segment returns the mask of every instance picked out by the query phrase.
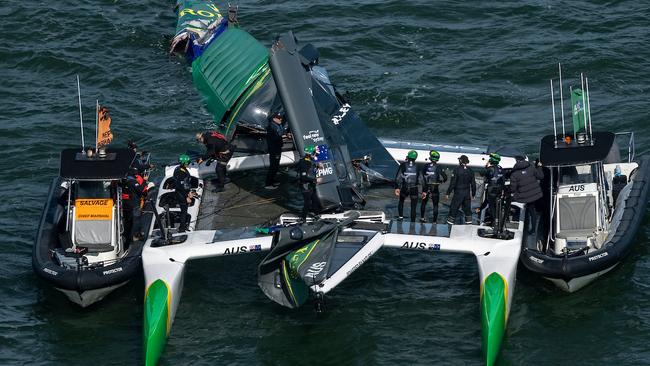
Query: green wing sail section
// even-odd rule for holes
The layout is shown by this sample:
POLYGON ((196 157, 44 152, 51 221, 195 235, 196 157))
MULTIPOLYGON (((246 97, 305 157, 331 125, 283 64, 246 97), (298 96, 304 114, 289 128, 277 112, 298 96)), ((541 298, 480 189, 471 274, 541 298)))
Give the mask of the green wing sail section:
POLYGON ((238 28, 230 28, 214 40, 199 58, 192 63, 193 82, 203 97, 208 109, 213 116, 216 123, 220 125, 220 131, 229 137, 235 132, 232 124, 220 123, 228 118, 232 110, 242 104, 250 93, 251 87, 258 84, 261 78, 268 77, 268 50, 259 42, 248 33, 238 28))
POLYGON ((192 32, 196 34, 200 37, 204 35, 209 25, 216 21, 220 21, 222 17, 221 13, 216 5, 213 1, 205 0, 182 0, 177 2, 177 9, 178 17, 176 29, 176 36, 185 32, 192 32))
POLYGON ((583 91, 579 88, 573 88, 571 92, 572 116, 574 133, 586 130, 586 121, 588 117, 589 105, 588 96, 586 92, 583 99, 583 91))

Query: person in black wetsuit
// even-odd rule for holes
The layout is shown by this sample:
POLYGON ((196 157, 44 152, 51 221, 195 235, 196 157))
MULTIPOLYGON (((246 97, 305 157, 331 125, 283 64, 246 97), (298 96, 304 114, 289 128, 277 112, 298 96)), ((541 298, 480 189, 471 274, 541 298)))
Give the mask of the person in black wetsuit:
POLYGON ((136 178, 139 176, 137 168, 131 167, 127 176, 122 183, 122 192, 121 196, 122 200, 122 213, 124 228, 123 234, 125 239, 124 244, 124 250, 128 249, 133 240, 134 232, 134 220, 135 222, 136 231, 139 235, 140 229, 140 199, 145 195, 146 187, 136 178))
POLYGON ((614 173, 614 176, 612 180, 612 189, 613 207, 616 208, 616 202, 621 191, 627 184, 628 182, 627 176, 622 174, 620 165, 616 165, 614 173))
POLYGON ((484 182, 486 185, 486 191, 485 199, 479 208, 476 209, 476 213, 479 214, 481 210, 487 208, 487 212, 485 218, 485 224, 490 226, 497 214, 496 210, 497 204, 497 200, 502 194, 505 184, 505 178, 503 169, 499 164, 501 158, 499 154, 495 153, 491 153, 487 164, 486 165, 486 171, 484 177, 484 182))
POLYGON ((176 167, 173 173, 175 194, 176 194, 177 201, 181 211, 180 214, 180 223, 178 231, 180 233, 187 231, 188 229, 187 217, 188 205, 191 201, 193 196, 191 189, 190 175, 187 167, 191 161, 188 155, 183 154, 179 156, 179 166, 176 167))
POLYGON ((476 184, 474 174, 471 168, 468 167, 469 161, 468 157, 462 154, 459 158, 459 164, 453 171, 449 187, 446 193, 446 199, 449 199, 449 195, 453 192, 453 197, 451 201, 449 214, 447 220, 447 224, 453 225, 455 222, 456 216, 461 206, 465 216, 465 224, 472 224, 471 199, 476 194, 476 184))
POLYGON ((419 192, 418 187, 418 178, 419 172, 415 161, 417 158, 417 151, 412 150, 407 153, 407 157, 405 162, 401 163, 398 169, 395 180, 395 195, 399 197, 398 208, 398 220, 403 220, 403 208, 406 197, 409 197, 411 206, 410 219, 415 222, 416 217, 416 210, 419 192))
POLYGON ((267 131, 267 142, 269 157, 269 168, 266 179, 265 188, 268 189, 276 189, 278 184, 275 181, 275 177, 279 168, 283 143, 283 136, 285 132, 285 129, 283 125, 283 118, 279 113, 275 113, 269 121, 266 131, 267 131))
POLYGON ((421 210, 421 222, 427 222, 425 214, 428 200, 431 199, 433 208, 432 214, 433 212, 432 222, 436 224, 438 215, 439 193, 439 185, 447 181, 447 176, 442 167, 436 164, 440 158, 440 154, 434 150, 430 150, 430 162, 425 165, 421 171, 421 175, 423 183, 421 210))
POLYGON ((196 162, 199 164, 204 161, 210 159, 216 160, 215 172, 217 176, 216 185, 216 191, 219 192, 223 191, 226 180, 226 172, 227 164, 233 154, 234 149, 223 134, 216 131, 208 131, 196 134, 196 140, 206 146, 206 153, 196 162))
POLYGON ((308 145, 304 148, 305 156, 298 162, 299 185, 304 199, 303 208, 301 216, 301 220, 305 221, 308 213, 312 212, 317 201, 315 196, 316 192, 316 184, 318 180, 316 173, 317 167, 313 160, 313 158, 316 153, 316 148, 312 145, 308 145))

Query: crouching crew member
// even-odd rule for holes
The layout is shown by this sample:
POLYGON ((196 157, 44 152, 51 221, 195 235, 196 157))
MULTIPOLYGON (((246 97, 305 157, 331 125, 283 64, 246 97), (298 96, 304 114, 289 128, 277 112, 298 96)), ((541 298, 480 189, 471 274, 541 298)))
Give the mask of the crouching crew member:
POLYGON ((419 192, 418 187, 418 170, 415 161, 417 158, 417 151, 412 150, 407 153, 406 161, 400 164, 395 180, 395 195, 399 197, 398 208, 398 220, 403 220, 403 208, 406 197, 409 197, 411 206, 410 217, 411 221, 415 221, 416 217, 416 210, 419 192))
POLYGON ((437 163, 440 158, 440 154, 434 150, 430 150, 430 162, 425 165, 421 171, 423 184, 421 210, 420 209, 421 217, 421 222, 426 222, 426 206, 429 199, 431 199, 433 208, 432 222, 436 224, 438 215, 439 193, 439 185, 447 181, 447 176, 442 168, 437 163))
POLYGON ((191 177, 187 168, 190 162, 189 156, 185 154, 179 155, 179 166, 176 167, 173 173, 175 193, 180 209, 180 223, 178 231, 180 233, 184 232, 188 230, 187 214, 188 208, 188 204, 192 202, 193 194, 191 190, 191 177))
POLYGON ((476 184, 474 174, 471 168, 466 165, 469 164, 469 158, 465 155, 461 155, 459 158, 459 164, 453 171, 449 187, 446 193, 446 199, 449 199, 449 195, 453 192, 453 197, 451 201, 449 214, 447 220, 447 224, 453 225, 459 210, 461 207, 465 216, 465 224, 472 224, 471 199, 476 194, 476 184))
POLYGON ((484 178, 486 186, 486 191, 485 199, 479 208, 475 209, 477 214, 487 207, 487 213, 484 221, 489 226, 497 216, 496 210, 497 204, 497 200, 502 194, 505 184, 505 179, 503 170, 499 164, 501 158, 499 154, 495 153, 490 153, 488 161, 486 165, 486 170, 484 178))
POLYGON ((316 195, 317 171, 317 167, 314 161, 314 159, 316 152, 316 148, 312 145, 307 145, 304 149, 305 156, 298 163, 299 184, 304 200, 302 213, 301 217, 304 222, 309 212, 313 212, 314 204, 317 203, 316 195))
POLYGON ((210 159, 216 160, 215 172, 217 176, 216 189, 217 192, 223 191, 226 179, 226 172, 227 164, 233 154, 233 148, 224 135, 216 131, 205 131, 207 132, 195 134, 197 142, 204 144, 206 148, 206 153, 196 162, 199 164, 204 161, 210 159))

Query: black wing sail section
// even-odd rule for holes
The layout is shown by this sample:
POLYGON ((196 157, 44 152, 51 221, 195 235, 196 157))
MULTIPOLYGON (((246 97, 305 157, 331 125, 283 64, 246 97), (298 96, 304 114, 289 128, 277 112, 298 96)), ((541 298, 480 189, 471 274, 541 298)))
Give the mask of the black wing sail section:
POLYGON ((380 181, 392 181, 398 168, 398 164, 381 143, 365 124, 356 112, 336 91, 332 85, 324 68, 315 65, 312 69, 313 80, 312 87, 314 101, 325 130, 327 136, 337 136, 340 144, 346 146, 351 159, 370 163, 369 165, 361 164, 363 168, 371 173, 373 177, 380 181))
POLYGON ((345 165, 344 157, 330 152, 339 145, 332 145, 332 136, 326 136, 322 126, 312 98, 311 83, 311 76, 308 70, 303 66, 293 33, 289 32, 281 36, 272 46, 269 60, 273 77, 287 117, 288 123, 294 137, 294 143, 297 149, 301 154, 306 146, 313 145, 321 152, 318 160, 319 168, 317 176, 319 180, 316 186, 316 194, 322 211, 335 210, 345 205, 339 193, 340 181, 334 173, 334 164, 338 161, 345 165))

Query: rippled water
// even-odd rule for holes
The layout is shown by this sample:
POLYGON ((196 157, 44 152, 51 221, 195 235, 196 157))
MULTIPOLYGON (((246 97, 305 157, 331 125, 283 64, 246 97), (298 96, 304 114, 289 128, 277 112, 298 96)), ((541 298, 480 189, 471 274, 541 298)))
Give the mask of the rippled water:
MULTIPOLYGON (((650 132, 647 122, 650 100, 645 93, 650 79, 648 5, 643 2, 605 1, 560 3, 553 1, 471 2, 459 1, 362 1, 276 1, 240 2, 240 24, 268 46, 278 33, 293 29, 301 41, 314 43, 321 50, 321 63, 329 69, 331 77, 378 135, 464 143, 510 143, 534 153, 540 136, 551 131, 548 79, 556 75, 556 63, 563 62, 566 80, 588 73, 595 128, 637 131, 637 152, 647 154, 650 132)), ((110 107, 118 145, 131 138, 153 152, 160 166, 191 145, 192 134, 211 121, 192 85, 186 62, 166 53, 175 28, 173 2, 68 1, 1 2, 3 25, 0 34, 0 201, 0 238, 6 254, 0 265, 0 364, 135 364, 141 362, 142 278, 137 279, 91 309, 79 309, 37 279, 30 265, 31 247, 50 178, 57 174, 59 149, 80 144, 75 75, 80 74, 87 125, 91 125, 95 99, 110 107)), ((255 278, 258 257, 204 260, 189 265, 183 297, 162 364, 380 364, 481 364, 477 268, 472 257, 448 255, 425 256, 384 250, 331 293, 328 313, 317 317, 309 306, 292 312, 274 305, 257 289, 255 278)), ((631 256, 617 269, 588 288, 570 296, 520 270, 506 338, 499 362, 503 365, 591 365, 596 364, 637 365, 650 363, 650 254, 647 247, 650 224, 646 218, 631 256)))

